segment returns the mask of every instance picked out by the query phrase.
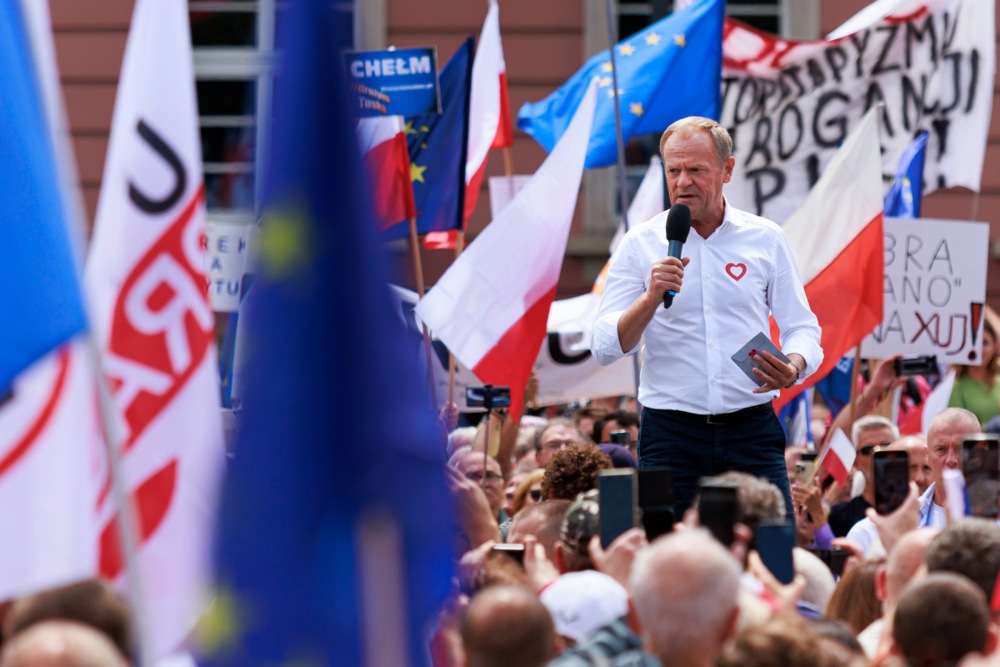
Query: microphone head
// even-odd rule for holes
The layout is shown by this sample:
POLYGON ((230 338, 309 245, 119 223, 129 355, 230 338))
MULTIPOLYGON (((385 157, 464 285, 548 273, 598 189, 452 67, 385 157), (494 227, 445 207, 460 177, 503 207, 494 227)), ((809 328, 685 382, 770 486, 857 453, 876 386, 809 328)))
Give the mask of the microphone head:
POLYGON ((684 244, 688 237, 691 226, 691 215, 689 207, 683 204, 674 204, 669 208, 666 223, 666 237, 668 241, 679 241, 684 244))

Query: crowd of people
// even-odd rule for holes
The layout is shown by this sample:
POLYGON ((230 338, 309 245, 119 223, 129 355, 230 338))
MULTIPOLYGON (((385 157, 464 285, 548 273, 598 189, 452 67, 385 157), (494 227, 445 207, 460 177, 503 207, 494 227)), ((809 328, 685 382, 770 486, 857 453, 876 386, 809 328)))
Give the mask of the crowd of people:
POLYGON ((637 468, 634 430, 624 445, 609 442, 637 419, 636 413, 606 409, 594 403, 565 418, 524 417, 520 429, 487 427, 455 429, 450 440, 453 491, 460 509, 456 555, 461 551, 458 589, 434 636, 434 657, 437 665, 551 665, 558 667, 610 665, 967 665, 999 664, 1000 592, 994 593, 1000 569, 1000 528, 995 517, 950 518, 943 475, 960 468, 962 439, 982 432, 981 420, 966 408, 948 408, 933 418, 927 434, 900 436, 897 425, 881 415, 859 413, 847 427, 857 454, 849 480, 841 485, 821 468, 804 477, 800 457, 812 448, 791 443, 786 449, 786 475, 793 495, 796 535, 791 582, 782 582, 757 551, 757 528, 786 520, 785 494, 766 479, 738 471, 703 479, 702 486, 724 484, 736 488, 731 543, 725 544, 714 529, 719 517, 705 516, 698 494, 670 532, 648 540, 638 507, 636 527, 601 546, 599 477, 607 470, 637 468), (906 451, 911 485, 903 505, 885 516, 875 512, 872 460, 878 451, 906 451), (506 483, 496 459, 483 453, 491 446, 510 461, 506 483), (599 426, 613 420, 615 432, 599 426), (489 443, 491 430, 500 443, 489 443))

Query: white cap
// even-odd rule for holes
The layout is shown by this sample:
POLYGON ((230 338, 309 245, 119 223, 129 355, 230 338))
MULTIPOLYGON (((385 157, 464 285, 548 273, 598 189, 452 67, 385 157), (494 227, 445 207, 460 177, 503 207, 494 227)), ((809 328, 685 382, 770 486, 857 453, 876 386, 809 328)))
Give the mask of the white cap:
POLYGON ((553 617, 558 634, 579 643, 585 640, 598 629, 627 614, 628 606, 628 591, 610 576, 593 570, 563 574, 543 591, 540 598, 553 617))

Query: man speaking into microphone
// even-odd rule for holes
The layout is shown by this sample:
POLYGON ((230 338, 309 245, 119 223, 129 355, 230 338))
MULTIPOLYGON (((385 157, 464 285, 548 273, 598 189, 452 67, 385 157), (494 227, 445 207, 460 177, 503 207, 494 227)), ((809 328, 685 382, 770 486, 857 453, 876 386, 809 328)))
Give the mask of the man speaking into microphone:
POLYGON ((625 236, 609 269, 604 294, 593 332, 592 353, 604 365, 637 351, 642 339, 642 365, 638 398, 643 407, 638 447, 640 468, 672 467, 677 518, 692 503, 700 478, 738 469, 767 479, 782 489, 789 518, 793 511, 784 457, 785 436, 771 404, 781 388, 792 386, 814 372, 822 360, 819 325, 808 304, 799 273, 784 234, 776 223, 729 206, 722 192, 733 173, 732 139, 724 128, 708 118, 688 117, 673 123, 661 136, 660 147, 671 205, 685 205, 690 211, 690 234, 669 244, 664 228, 681 226, 686 212, 667 211, 634 228, 625 236), (772 312, 779 327, 781 348, 788 363, 765 350, 750 350, 752 380, 733 359, 759 332, 770 337, 769 316, 772 312))

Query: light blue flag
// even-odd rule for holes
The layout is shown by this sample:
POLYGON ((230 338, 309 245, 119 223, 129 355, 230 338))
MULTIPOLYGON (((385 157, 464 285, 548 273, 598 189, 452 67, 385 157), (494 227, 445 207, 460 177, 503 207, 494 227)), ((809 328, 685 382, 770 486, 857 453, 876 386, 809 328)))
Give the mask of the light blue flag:
POLYGON ((923 174, 928 134, 925 129, 910 143, 900 156, 895 178, 884 199, 884 205, 885 215, 889 217, 914 218, 919 218, 921 209, 923 174))
POLYGON ((0 395, 20 372, 87 326, 73 253, 68 239, 64 201, 27 31, 19 2, 2 2, 0 6, 0 81, 4 87, 0 95, 0 395))
MULTIPOLYGON (((672 122, 686 116, 697 115, 718 119, 720 106, 722 47, 722 30, 725 13, 725 0, 698 0, 686 8, 668 16, 616 45, 615 53, 624 141, 642 134, 662 132, 672 122)), ((518 116, 518 127, 538 141, 547 151, 551 151, 569 124, 592 78, 598 76, 601 84, 585 168, 607 167, 615 163, 617 154, 612 75, 609 53, 605 50, 593 57, 561 87, 543 101, 523 105, 518 116)))

